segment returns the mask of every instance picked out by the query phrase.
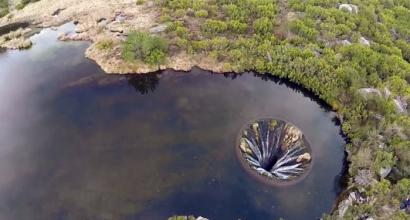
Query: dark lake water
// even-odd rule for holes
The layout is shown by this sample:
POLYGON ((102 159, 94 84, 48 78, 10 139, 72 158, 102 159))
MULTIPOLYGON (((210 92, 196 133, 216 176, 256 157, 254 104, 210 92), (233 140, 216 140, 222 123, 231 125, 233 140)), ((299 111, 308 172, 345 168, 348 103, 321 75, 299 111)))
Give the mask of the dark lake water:
POLYGON ((344 163, 344 141, 334 113, 293 85, 279 80, 257 77, 250 73, 241 75, 219 75, 200 70, 194 70, 188 73, 166 71, 161 74, 134 76, 106 76, 96 64, 84 57, 84 51, 88 44, 79 42, 62 43, 56 41, 57 33, 72 28, 67 24, 57 31, 45 30, 33 37, 34 45, 32 49, 24 51, 9 51, 0 54, 0 219, 25 220, 44 220, 87 219, 100 220, 164 219, 174 214, 191 214, 216 219, 317 219, 325 212, 329 212, 341 188, 341 179, 344 163), (292 186, 280 187, 265 185, 252 177, 245 171, 237 159, 234 148, 241 128, 252 120, 267 117, 282 119, 294 124, 302 130, 310 142, 313 155, 313 166, 308 176, 300 182, 292 186))

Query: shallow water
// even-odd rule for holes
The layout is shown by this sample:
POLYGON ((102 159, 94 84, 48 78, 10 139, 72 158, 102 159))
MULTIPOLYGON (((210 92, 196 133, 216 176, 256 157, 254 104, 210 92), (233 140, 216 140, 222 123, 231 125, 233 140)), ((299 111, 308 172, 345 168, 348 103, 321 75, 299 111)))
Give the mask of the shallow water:
POLYGON ((325 212, 329 212, 341 188, 340 182, 344 158, 343 140, 333 112, 293 85, 276 79, 263 79, 252 74, 234 75, 222 75, 196 70, 186 73, 166 71, 159 75, 155 74, 138 76, 106 76, 93 62, 86 59, 83 54, 88 43, 75 42, 65 43, 56 41, 57 32, 70 31, 71 25, 66 25, 57 31, 45 30, 33 37, 35 45, 28 51, 8 51, 0 55, 0 219, 128 219, 163 219, 174 214, 187 214, 200 215, 215 219, 315 219, 325 212), (302 130, 310 142, 313 155, 313 166, 308 176, 300 182, 292 186, 276 187, 265 185, 248 174, 238 161, 234 150, 241 127, 253 119, 272 117, 290 121, 302 130))

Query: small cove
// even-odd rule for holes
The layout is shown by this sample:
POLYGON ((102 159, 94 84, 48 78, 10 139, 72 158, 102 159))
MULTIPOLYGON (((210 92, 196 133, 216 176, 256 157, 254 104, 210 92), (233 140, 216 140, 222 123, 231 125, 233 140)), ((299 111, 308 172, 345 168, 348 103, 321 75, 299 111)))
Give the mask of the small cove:
POLYGON ((205 216, 214 219, 315 219, 320 217, 322 213, 331 211, 332 206, 341 190, 340 182, 344 164, 344 141, 334 113, 314 98, 293 84, 275 78, 263 77, 249 73, 238 75, 213 74, 197 69, 187 72, 164 71, 160 74, 128 76, 105 75, 96 64, 84 57, 84 51, 90 44, 83 42, 62 43, 56 40, 58 32, 71 30, 69 24, 56 31, 48 29, 33 37, 34 45, 30 50, 0 52, 0 148, 0 219, 163 219, 174 214, 189 214, 205 216), (242 167, 236 157, 234 148, 241 128, 251 120, 268 117, 279 118, 293 123, 301 129, 310 141, 314 163, 311 171, 306 178, 294 185, 282 187, 267 186, 251 177, 242 167))

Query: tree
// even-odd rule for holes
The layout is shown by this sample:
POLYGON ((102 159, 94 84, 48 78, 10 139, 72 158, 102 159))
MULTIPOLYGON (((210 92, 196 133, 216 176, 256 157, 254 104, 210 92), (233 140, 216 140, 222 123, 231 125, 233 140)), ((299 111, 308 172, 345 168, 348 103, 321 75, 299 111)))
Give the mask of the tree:
POLYGON ((130 33, 127 37, 126 41, 122 44, 122 56, 125 60, 129 61, 133 61, 137 59, 141 60, 149 64, 160 64, 165 62, 167 47, 165 40, 159 37, 153 37, 146 33, 134 31, 130 33))

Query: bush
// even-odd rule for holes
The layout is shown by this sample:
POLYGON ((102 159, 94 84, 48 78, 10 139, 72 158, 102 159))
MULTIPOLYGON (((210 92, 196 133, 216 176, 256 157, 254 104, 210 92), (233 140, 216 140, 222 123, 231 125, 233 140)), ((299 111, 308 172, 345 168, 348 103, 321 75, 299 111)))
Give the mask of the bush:
POLYGON ((140 32, 134 32, 130 33, 125 41, 122 46, 122 56, 124 60, 129 61, 133 61, 137 59, 141 60, 144 62, 152 65, 157 64, 161 64, 165 62, 167 47, 165 40, 159 37, 153 37, 146 33, 140 32))
POLYGON ((108 38, 106 39, 102 39, 96 43, 96 47, 100 50, 107 50, 112 49, 114 45, 114 41, 112 39, 108 39, 108 38))
POLYGON ((265 18, 262 18, 255 20, 254 24, 254 28, 255 32, 256 33, 260 35, 268 35, 272 33, 272 28, 273 26, 271 22, 268 18, 264 17, 265 18))
POLYGON ((245 33, 245 32, 247 28, 248 27, 246 23, 243 23, 237 20, 231 20, 233 21, 229 21, 228 26, 230 31, 234 33, 239 33, 237 34, 245 33))
POLYGON ((226 31, 228 27, 228 26, 225 22, 217 20, 209 19, 207 19, 202 26, 202 30, 206 33, 222 33, 226 31))
POLYGON ((177 27, 175 30, 175 31, 177 35, 178 36, 185 39, 188 38, 188 29, 184 27, 177 27))
POLYGON ((144 4, 144 0, 137 0, 136 3, 137 5, 141 5, 144 4))
POLYGON ((7 13, 8 15, 8 0, 0 0, 0 17, 2 17, 6 15, 7 13))
POLYGON ((204 18, 208 17, 208 12, 205 10, 198 10, 200 11, 195 12, 195 17, 204 18))
POLYGON ((186 15, 186 11, 183 9, 179 9, 174 12, 176 17, 181 18, 185 16, 186 15))
POLYGON ((40 1, 38 0, 23 0, 18 4, 16 5, 16 9, 19 10, 23 9, 26 5, 30 3, 40 1))

